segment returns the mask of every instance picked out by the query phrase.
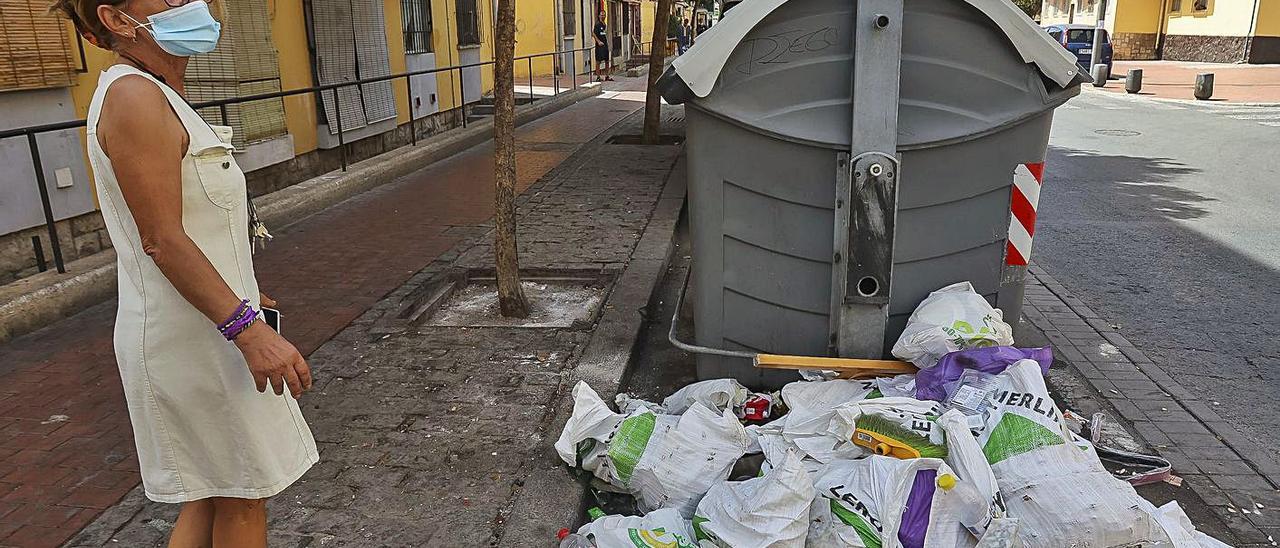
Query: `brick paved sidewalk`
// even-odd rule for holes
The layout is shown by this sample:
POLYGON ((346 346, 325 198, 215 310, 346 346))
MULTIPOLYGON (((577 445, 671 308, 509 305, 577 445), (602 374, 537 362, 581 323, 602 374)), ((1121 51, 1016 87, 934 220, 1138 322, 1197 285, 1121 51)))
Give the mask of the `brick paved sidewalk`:
MULTIPOLYGON (((1238 547, 1271 547, 1280 539, 1280 465, 1214 411, 1217 402, 1206 401, 1185 388, 1108 323, 1042 268, 1033 266, 1022 311, 1024 320, 1043 333, 1054 348, 1056 378, 1065 366, 1084 380, 1088 394, 1067 394, 1082 399, 1105 402, 1145 443, 1172 463, 1173 469, 1211 512, 1207 518, 1222 522, 1208 526, 1197 519, 1197 526, 1238 547)), ((1192 517, 1206 510, 1181 501, 1192 517)))
MULTIPOLYGON (((1170 99, 1194 100, 1194 87, 1197 74, 1208 72, 1215 73, 1213 101, 1239 103, 1280 103, 1280 65, 1251 65, 1157 61, 1115 61, 1112 76, 1124 77, 1130 69, 1143 68, 1143 82, 1141 95, 1170 99)), ((1088 88, 1118 93, 1125 93, 1125 82, 1112 80, 1103 88, 1088 88)))
MULTIPOLYGON (((0 345, 0 546, 58 546, 139 483, 132 439, 112 349, 111 333, 115 304, 110 301, 30 335, 0 345)), ((483 144, 304 220, 277 234, 277 239, 254 259, 263 290, 282 302, 286 335, 308 355, 415 273, 470 236, 490 217, 492 209, 492 149, 483 144)), ((621 79, 599 98, 585 101, 518 129, 519 188, 527 188, 608 127, 643 106, 633 90, 643 89, 643 79, 621 79)))
MULTIPOLYGON (((310 360, 319 380, 314 390, 301 401, 320 448, 321 463, 271 503, 271 546, 494 546, 541 546, 554 544, 554 538, 505 539, 507 523, 519 521, 513 509, 533 469, 553 458, 544 448, 558 433, 550 425, 560 400, 568 395, 572 371, 592 335, 592 327, 578 325, 565 328, 437 327, 421 322, 390 325, 379 320, 391 317, 434 279, 456 268, 491 267, 491 233, 485 228, 470 228, 471 237, 442 256, 313 353, 310 360)), ((549 176, 525 192, 520 208, 521 259, 523 268, 573 269, 584 274, 605 272, 620 277, 650 223, 680 149, 672 146, 647 147, 605 144, 602 137, 581 149, 549 176)), ((137 489, 72 541, 71 546, 162 546, 176 515, 177 507, 146 502, 137 489)), ((617 129, 628 133, 639 129, 639 111, 617 129)), ((636 110, 615 100, 597 99, 599 103, 628 112, 636 110)))

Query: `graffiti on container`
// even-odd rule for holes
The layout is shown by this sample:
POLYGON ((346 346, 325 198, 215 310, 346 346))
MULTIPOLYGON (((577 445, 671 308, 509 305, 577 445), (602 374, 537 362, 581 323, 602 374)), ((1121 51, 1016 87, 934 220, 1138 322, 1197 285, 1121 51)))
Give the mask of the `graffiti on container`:
POLYGON ((805 29, 788 31, 766 36, 745 40, 740 47, 740 51, 746 51, 748 58, 736 66, 735 70, 743 74, 751 74, 753 67, 758 66, 789 63, 810 54, 828 49, 837 43, 838 33, 834 27, 824 27, 816 30, 805 29))

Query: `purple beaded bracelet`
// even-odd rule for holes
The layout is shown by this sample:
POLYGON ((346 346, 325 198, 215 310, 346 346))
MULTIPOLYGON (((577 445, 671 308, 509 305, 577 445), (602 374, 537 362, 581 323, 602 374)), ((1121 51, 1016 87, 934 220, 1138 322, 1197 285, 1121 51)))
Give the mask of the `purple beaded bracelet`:
POLYGON ((217 326, 220 331, 224 331, 237 320, 241 319, 251 307, 249 299, 244 299, 229 317, 217 326))
POLYGON ((232 341, 239 335, 256 321, 258 317, 258 311, 248 308, 247 313, 234 321, 221 332, 227 341, 232 341))

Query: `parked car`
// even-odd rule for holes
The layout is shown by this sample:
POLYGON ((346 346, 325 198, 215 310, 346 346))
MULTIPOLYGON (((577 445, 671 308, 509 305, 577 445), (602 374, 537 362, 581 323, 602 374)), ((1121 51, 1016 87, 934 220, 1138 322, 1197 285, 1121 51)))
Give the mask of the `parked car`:
MULTIPOLYGON (((1090 71, 1090 65, 1093 51, 1095 27, 1089 25, 1060 24, 1043 27, 1049 34, 1069 51, 1076 56, 1078 63, 1090 71)), ((1108 66, 1109 73, 1112 66, 1112 56, 1113 50, 1109 35, 1104 28, 1102 32, 1099 62, 1108 66)))

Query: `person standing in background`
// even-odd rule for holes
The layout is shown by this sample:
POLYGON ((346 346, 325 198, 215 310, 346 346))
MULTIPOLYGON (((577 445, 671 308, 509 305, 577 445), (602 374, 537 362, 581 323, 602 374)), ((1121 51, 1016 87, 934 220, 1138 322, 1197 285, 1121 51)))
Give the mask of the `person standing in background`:
POLYGON ((690 28, 688 19, 683 19, 678 28, 678 49, 679 54, 683 54, 689 47, 691 27, 690 28))
POLYGON ((606 22, 606 13, 603 9, 598 12, 598 20, 593 29, 593 35, 595 43, 595 57, 597 65, 596 72, 596 81, 613 80, 610 74, 611 70, 611 59, 608 42, 608 38, 606 22))

